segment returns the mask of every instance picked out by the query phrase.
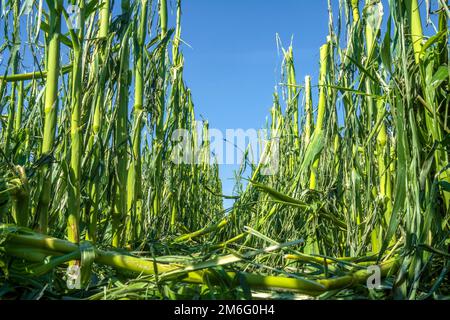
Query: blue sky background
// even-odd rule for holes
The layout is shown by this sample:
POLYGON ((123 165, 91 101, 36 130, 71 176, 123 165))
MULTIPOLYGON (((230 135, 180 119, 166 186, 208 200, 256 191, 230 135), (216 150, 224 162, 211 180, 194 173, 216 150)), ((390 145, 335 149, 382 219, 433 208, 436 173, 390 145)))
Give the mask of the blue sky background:
MULTIPOLYGON (((298 83, 303 83, 305 75, 311 75, 313 86, 317 83, 319 64, 319 47, 325 43, 328 33, 328 0, 183 0, 182 5, 183 10, 182 23, 182 39, 192 47, 184 46, 183 51, 185 58, 185 79, 192 92, 197 116, 208 120, 211 128, 216 128, 222 130, 238 128, 246 129, 263 127, 271 107, 274 88, 280 80, 282 57, 277 49, 276 34, 278 33, 285 48, 289 46, 293 37, 294 58, 298 83)), ((220 173, 223 183, 223 193, 229 195, 233 193, 234 179, 234 171, 238 169, 239 165, 220 165, 220 173)), ((385 25, 389 14, 388 0, 382 0, 384 8, 383 26, 385 25)), ((338 12, 338 0, 332 0, 334 19, 336 24, 338 12)), ((419 1, 423 21, 426 16, 425 1, 419 1)), ((431 27, 424 25, 424 34, 434 33, 431 27)), ((175 15, 175 1, 172 1, 172 20, 175 15)), ((317 100, 317 90, 313 90, 314 106, 317 100)), ((229 206, 233 203, 225 199, 225 206, 229 206)), ((432 5, 436 6, 436 1, 431 1, 432 5)))
MULTIPOLYGON (((237 128, 247 129, 263 127, 271 107, 274 88, 280 79, 282 57, 277 50, 276 34, 279 34, 284 47, 288 47, 293 35, 293 42, 298 82, 303 82, 304 76, 308 74, 312 76, 312 82, 316 84, 319 58, 319 47, 325 42, 328 31, 327 0, 285 0, 281 1, 267 0, 231 0, 225 1, 213 0, 183 0, 182 37, 192 48, 184 45, 183 50, 185 58, 185 79, 192 92, 197 116, 207 118, 211 127, 223 130, 237 128)), ((234 165, 220 165, 220 171, 223 182, 223 193, 228 195, 232 193, 234 184, 234 172, 240 166, 234 165)), ((226 201, 227 206, 231 203, 226 201)))

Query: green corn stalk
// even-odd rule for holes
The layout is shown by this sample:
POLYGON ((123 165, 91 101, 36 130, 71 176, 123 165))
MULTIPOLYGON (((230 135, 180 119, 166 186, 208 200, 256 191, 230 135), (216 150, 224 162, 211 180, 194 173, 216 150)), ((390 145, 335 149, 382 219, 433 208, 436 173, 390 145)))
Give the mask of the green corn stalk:
MULTIPOLYGON (((389 221, 392 209, 391 198, 392 200, 390 175, 387 166, 389 162, 389 148, 387 144, 387 132, 384 119, 385 111, 385 104, 383 100, 379 99, 375 102, 377 111, 376 118, 376 123, 380 123, 377 139, 377 144, 376 148, 377 152, 378 176, 379 184, 379 191, 385 203, 385 208, 384 217, 385 221, 389 221)), ((373 25, 374 22, 369 21, 370 16, 367 18, 365 27, 366 45, 366 54, 368 59, 372 59, 376 45, 376 38, 381 27, 373 25)), ((369 125, 372 125, 371 115, 374 108, 374 100, 371 95, 377 91, 376 86, 370 78, 366 78, 366 94, 367 92, 366 100, 368 108, 368 115, 369 125)), ((374 228, 371 235, 372 237, 372 249, 374 253, 379 251, 381 244, 381 226, 374 228)), ((366 7, 378 5, 366 1, 366 7)), ((379 8, 374 7, 374 11, 379 8)))
POLYGON ((173 42, 172 51, 173 60, 175 64, 177 64, 181 63, 179 60, 180 57, 179 48, 181 36, 181 13, 182 15, 181 8, 181 0, 177 0, 177 14, 176 27, 175 34, 173 42))
POLYGON ((16 135, 18 134, 21 129, 23 115, 24 103, 25 94, 24 89, 24 83, 25 82, 21 81, 19 82, 18 93, 17 113, 15 117, 14 130, 16 135))
POLYGON ((161 35, 161 39, 162 39, 166 36, 167 32, 167 23, 168 19, 167 8, 167 0, 160 0, 159 3, 159 13, 160 21, 161 35))
POLYGON ((288 111, 293 114, 292 124, 293 128, 293 132, 295 139, 295 146, 298 150, 299 146, 299 137, 300 135, 298 121, 299 123, 298 106, 298 91, 295 73, 294 61, 293 56, 293 50, 292 45, 285 54, 285 61, 287 73, 288 98, 288 111))
MULTIPOLYGON (((319 101, 317 118, 315 127, 314 132, 314 136, 318 136, 322 133, 324 124, 326 108, 326 78, 328 67, 329 44, 327 40, 327 43, 320 48, 320 64, 319 87, 319 101)), ((314 162, 311 168, 310 185, 309 184, 310 189, 315 190, 317 186, 317 181, 318 177, 317 175, 317 171, 319 167, 319 159, 317 158, 314 162)))
POLYGON ((70 154, 70 162, 68 190, 68 240, 77 243, 80 241, 80 230, 79 226, 81 203, 81 171, 82 147, 82 123, 81 119, 82 99, 82 68, 83 62, 82 58, 84 38, 84 16, 85 4, 84 0, 73 1, 73 4, 78 4, 79 10, 79 31, 71 30, 73 47, 73 61, 71 103, 70 154))
POLYGON ((311 83, 311 77, 306 75, 305 80, 305 111, 306 117, 304 131, 304 142, 305 146, 308 146, 311 140, 312 133, 314 129, 313 108, 312 104, 311 83))
POLYGON ((107 53, 106 46, 108 45, 110 18, 110 0, 103 0, 100 7, 98 36, 100 42, 96 49, 98 62, 98 66, 100 70, 97 83, 96 90, 97 95, 93 104, 94 108, 94 112, 92 126, 92 134, 89 140, 87 150, 93 150, 92 165, 93 180, 89 182, 89 189, 91 208, 88 214, 88 229, 86 235, 86 239, 96 243, 97 237, 97 226, 100 207, 101 169, 100 171, 101 149, 100 141, 102 129, 105 86, 107 74, 107 53))
MULTIPOLYGON (((162 158, 164 133, 165 99, 165 95, 166 65, 166 50, 163 50, 162 57, 163 62, 158 71, 161 82, 161 87, 162 89, 159 95, 157 103, 158 105, 158 117, 156 127, 156 139, 154 140, 155 158, 156 156, 155 165, 155 175, 154 173, 155 191, 153 197, 153 215, 155 216, 160 215, 161 205, 161 199, 162 195, 161 190, 162 158)), ((167 34, 167 21, 168 17, 167 12, 167 0, 160 0, 159 3, 160 35, 160 39, 163 40, 167 34)))
MULTIPOLYGON (((130 216, 127 226, 131 230, 131 220, 142 220, 142 201, 141 178, 142 174, 141 145, 141 138, 143 111, 144 83, 144 57, 145 43, 147 24, 147 14, 148 4, 147 0, 141 0, 141 7, 140 21, 135 40, 135 64, 134 68, 135 78, 134 107, 133 111, 134 117, 134 124, 132 148, 132 157, 129 168, 127 186, 128 191, 127 202, 127 211, 130 216)), ((129 229, 127 235, 131 232, 129 229)))
MULTIPOLYGON (((12 59, 12 71, 13 75, 18 74, 19 56, 18 52, 20 47, 20 33, 19 20, 20 0, 14 1, 13 10, 13 35, 12 40, 13 44, 11 61, 12 59)), ((6 129, 5 140, 5 146, 6 156, 9 156, 9 154, 11 143, 11 138, 13 134, 14 130, 16 114, 16 84, 14 81, 11 86, 11 91, 10 104, 7 123, 6 129)))
MULTIPOLYGON (((186 91, 184 86, 182 77, 183 57, 180 55, 179 48, 181 36, 181 0, 177 0, 177 14, 176 29, 172 47, 173 66, 172 69, 173 75, 172 88, 170 102, 171 106, 173 109, 173 122, 177 124, 179 128, 186 128, 189 124, 183 121, 183 101, 185 97, 186 91)), ((174 194, 171 190, 171 195, 173 198, 171 206, 170 230, 174 231, 175 229, 177 217, 179 217, 179 211, 180 203, 179 199, 176 199, 177 194, 174 194)), ((189 115, 194 118, 192 101, 188 101, 192 103, 186 107, 191 108, 189 115)), ((182 192, 183 188, 179 188, 179 192, 182 192)))
MULTIPOLYGON (((60 50, 61 16, 62 0, 47 1, 49 8, 50 14, 48 39, 47 44, 47 76, 44 109, 45 114, 43 139, 42 144, 41 155, 46 156, 50 156, 54 147, 54 142, 56 130, 58 107, 58 86, 60 67, 60 50)), ((52 166, 49 164, 43 168, 42 173, 43 180, 36 213, 39 217, 39 225, 38 229, 43 233, 47 233, 48 227, 48 213, 52 187, 51 180, 52 166)))
MULTIPOLYGON (((43 71, 30 72, 28 73, 14 74, 0 77, 0 80, 5 80, 1 82, 0 83, 1 84, 5 84, 8 82, 18 82, 30 80, 45 79, 47 76, 47 70, 41 70, 43 71)), ((67 65, 65 65, 61 67, 60 68, 60 74, 66 74, 71 72, 73 68, 71 64, 67 65)))
MULTIPOLYGON (((114 210, 112 220, 112 245, 117 248, 122 242, 123 223, 127 213, 127 187, 128 143, 128 104, 129 74, 129 35, 131 31, 131 27, 129 25, 123 35, 120 53, 120 61, 119 86, 117 112, 114 131, 115 155, 117 159, 114 210)), ((122 0, 122 13, 127 16, 130 14, 130 1, 122 0)))
POLYGON ((411 38, 413 45, 413 49, 416 63, 419 64, 421 59, 422 46, 423 36, 423 31, 420 13, 419 9, 418 0, 404 0, 407 12, 407 16, 410 23, 411 38))

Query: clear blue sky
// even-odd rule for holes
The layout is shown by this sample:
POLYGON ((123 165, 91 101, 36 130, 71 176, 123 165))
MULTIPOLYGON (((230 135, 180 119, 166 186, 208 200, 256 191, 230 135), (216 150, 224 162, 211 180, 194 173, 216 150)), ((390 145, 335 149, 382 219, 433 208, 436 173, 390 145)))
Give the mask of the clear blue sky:
MULTIPOLYGON (((211 127, 223 130, 237 128, 247 129, 263 127, 270 110, 275 85, 279 82, 282 58, 277 51, 276 34, 278 33, 285 47, 289 46, 292 35, 295 57, 298 82, 303 82, 304 76, 310 73, 313 83, 317 82, 317 75, 319 56, 319 47, 325 42, 328 31, 327 0, 285 0, 281 1, 269 0, 185 0, 182 4, 183 11, 182 24, 182 37, 192 48, 184 45, 183 50, 185 58, 185 79, 193 94, 197 117, 202 116, 208 120, 211 127)), ((220 167, 224 194, 232 194, 234 172, 239 166, 224 165, 220 167)))
MULTIPOLYGON (((294 57, 298 82, 303 83, 305 75, 311 75, 313 85, 317 83, 319 55, 319 47, 325 43, 328 32, 328 0, 183 0, 182 5, 183 10, 182 23, 182 39, 192 47, 184 46, 183 51, 185 58, 185 79, 193 94, 197 118, 201 116, 209 121, 210 127, 222 130, 237 128, 247 129, 263 127, 270 110, 275 85, 279 83, 282 58, 278 53, 275 34, 279 34, 284 48, 288 47, 293 36, 294 57)), ((224 165, 220 167, 224 194, 232 194, 234 183, 234 172, 239 166, 224 165)), ((382 0, 384 8, 383 26, 389 15, 388 0, 382 0)), ((337 20, 338 0, 332 0, 335 24, 337 20)), ((425 3, 421 0, 421 15, 425 19, 425 3)), ((313 92, 313 101, 317 101, 317 92, 313 92)), ((425 35, 432 28, 424 26, 425 35)), ((175 13, 175 0, 171 8, 175 13)), ((226 206, 230 205, 231 201, 225 201, 226 206)))

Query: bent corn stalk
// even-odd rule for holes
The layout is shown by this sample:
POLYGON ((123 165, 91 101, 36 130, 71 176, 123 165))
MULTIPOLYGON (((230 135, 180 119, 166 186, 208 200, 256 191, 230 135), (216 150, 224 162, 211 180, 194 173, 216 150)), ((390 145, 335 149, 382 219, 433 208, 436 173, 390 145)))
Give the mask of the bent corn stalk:
MULTIPOLYGON (((348 288, 354 285, 364 283, 372 275, 371 271, 363 269, 353 273, 339 277, 326 279, 310 280, 299 278, 291 278, 280 276, 267 276, 243 272, 237 272, 227 271, 228 278, 233 279, 232 286, 239 286, 239 275, 246 281, 247 285, 254 289, 281 290, 295 291, 313 296, 319 295, 327 291, 348 288)), ((78 245, 67 241, 27 231, 21 231, 8 234, 5 249, 12 255, 24 259, 29 259, 35 262, 42 262, 49 253, 57 257, 71 254, 70 258, 66 259, 78 258, 81 253, 78 245), (15 251, 15 246, 23 249, 15 251), (39 251, 46 252, 40 255, 39 251)), ((151 275, 159 274, 161 276, 172 273, 176 276, 178 270, 183 270, 183 266, 158 263, 110 251, 95 249, 95 262, 133 273, 151 275)), ((180 277, 174 277, 179 281, 197 284, 209 282, 213 284, 220 282, 216 274, 207 268, 188 272, 180 277)), ((396 270, 398 262, 395 258, 379 264, 381 277, 385 277, 396 270)), ((8 226, 0 226, 0 230, 8 226)), ((170 276, 166 280, 174 280, 170 276)), ((66 262, 61 258, 61 263, 66 262)))

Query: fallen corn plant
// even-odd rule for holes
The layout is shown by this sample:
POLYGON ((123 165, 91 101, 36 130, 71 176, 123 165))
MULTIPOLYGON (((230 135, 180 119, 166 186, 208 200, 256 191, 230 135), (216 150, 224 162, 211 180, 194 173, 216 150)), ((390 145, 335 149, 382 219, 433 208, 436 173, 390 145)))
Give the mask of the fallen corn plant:
MULTIPOLYGON (((135 257, 131 255, 98 249, 90 245, 82 244, 78 245, 67 241, 35 233, 26 229, 1 224, 0 228, 1 252, 9 256, 22 259, 36 263, 33 267, 25 268, 21 271, 32 277, 38 277, 54 269, 59 265, 75 259, 81 259, 81 269, 85 261, 83 258, 85 250, 90 249, 93 253, 93 260, 97 263, 106 265, 124 271, 136 274, 157 275, 160 281, 179 281, 197 284, 201 284, 207 281, 214 284, 220 282, 219 276, 209 269, 239 262, 243 259, 248 259, 259 254, 269 253, 275 250, 300 243, 301 241, 274 246, 238 257, 234 255, 226 256, 197 264, 184 266, 178 263, 170 264, 135 257)), ((278 276, 266 276, 243 272, 226 271, 226 275, 232 280, 231 286, 239 285, 238 276, 244 280, 248 286, 255 289, 278 290, 290 290, 313 296, 318 295, 330 290, 345 289, 364 282, 371 276, 371 272, 363 269, 343 276, 326 279, 311 280, 299 278, 290 278, 278 276)), ((398 265, 397 259, 392 259, 380 264, 381 275, 385 277, 391 272, 395 272, 398 265)))
POLYGON ((191 92, 184 78, 184 66, 181 0, 117 0, 73 0, 67 1, 5 0, 0 15, 0 53, 4 58, 0 64, 0 298, 153 299, 267 298, 308 296, 323 299, 369 298, 374 299, 441 299, 449 297, 450 210, 448 16, 448 1, 429 2, 429 13, 418 0, 365 1, 357 0, 328 0, 329 33, 318 50, 318 78, 306 75, 301 83, 293 42, 286 49, 277 35, 282 60, 280 81, 275 90, 267 125, 266 147, 258 164, 249 162, 251 150, 247 149, 236 177, 236 193, 225 197, 209 140, 210 126, 206 120, 198 131, 194 104, 195 92, 191 92), (183 151, 172 138, 179 128, 188 131, 189 143, 183 151), (182 151, 195 156, 199 163, 174 163, 173 158, 182 157, 182 151), (379 273, 378 286, 370 287, 375 268, 379 273), (80 281, 80 289, 68 289, 68 280, 80 281), (278 164, 271 175, 265 174, 269 162, 278 164), (233 207, 223 208, 223 198, 234 199, 233 207))

